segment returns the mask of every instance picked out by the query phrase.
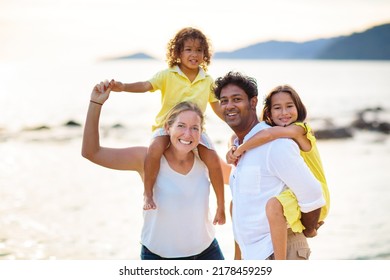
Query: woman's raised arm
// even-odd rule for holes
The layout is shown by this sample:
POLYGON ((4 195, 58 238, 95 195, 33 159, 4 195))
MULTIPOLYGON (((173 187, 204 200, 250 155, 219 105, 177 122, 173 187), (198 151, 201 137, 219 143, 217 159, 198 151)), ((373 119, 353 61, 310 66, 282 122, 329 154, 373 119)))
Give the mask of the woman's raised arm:
POLYGON ((110 88, 110 84, 106 81, 96 85, 95 86, 92 91, 84 129, 82 148, 82 156, 97 164, 108 168, 122 170, 133 170, 139 172, 142 177, 143 171, 144 161, 147 149, 146 147, 113 148, 108 148, 100 146, 99 123, 100 116, 103 105, 109 97, 111 89, 110 88))

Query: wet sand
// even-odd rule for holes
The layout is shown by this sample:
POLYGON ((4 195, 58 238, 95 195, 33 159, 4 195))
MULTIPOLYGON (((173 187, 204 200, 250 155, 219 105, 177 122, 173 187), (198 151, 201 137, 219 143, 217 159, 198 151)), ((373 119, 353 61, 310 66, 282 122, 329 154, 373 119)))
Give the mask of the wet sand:
MULTIPOLYGON (((0 143, 0 198, 0 260, 20 259, 18 260, 48 259, 79 260, 102 260, 139 259, 139 242, 142 223, 142 185, 137 173, 111 170, 93 164, 82 157, 80 153, 81 141, 80 133, 73 138, 62 141, 20 138, 0 143)), ((388 136, 364 133, 352 140, 320 141, 319 146, 328 179, 332 202, 329 216, 317 237, 309 240, 312 250, 312 259, 390 259, 390 228, 387 222, 389 215, 386 211, 390 192, 387 183, 390 179, 388 168, 390 164, 390 142, 388 136)), ((233 240, 230 218, 225 226, 217 226, 217 237, 227 260, 233 258, 233 240)), ((108 146, 124 146, 127 140, 110 139, 104 142, 108 146)), ((230 189, 226 187, 226 211, 230 200, 230 189)), ((218 146, 219 151, 223 151, 223 146, 218 146)))

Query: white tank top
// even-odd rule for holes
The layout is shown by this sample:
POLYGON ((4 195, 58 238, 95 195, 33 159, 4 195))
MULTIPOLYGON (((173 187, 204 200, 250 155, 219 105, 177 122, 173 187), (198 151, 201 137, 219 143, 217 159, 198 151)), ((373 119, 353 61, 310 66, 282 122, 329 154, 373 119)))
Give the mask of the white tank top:
POLYGON ((157 210, 144 210, 144 223, 140 242, 152 252, 162 257, 169 258, 186 257, 195 255, 200 253, 209 247, 213 240, 215 235, 215 230, 211 218, 209 210, 209 203, 210 183, 207 169, 203 162, 196 156, 192 168, 188 174, 184 175, 173 170, 169 165, 165 157, 162 155, 160 170, 154 188, 154 200, 157 206, 157 210))

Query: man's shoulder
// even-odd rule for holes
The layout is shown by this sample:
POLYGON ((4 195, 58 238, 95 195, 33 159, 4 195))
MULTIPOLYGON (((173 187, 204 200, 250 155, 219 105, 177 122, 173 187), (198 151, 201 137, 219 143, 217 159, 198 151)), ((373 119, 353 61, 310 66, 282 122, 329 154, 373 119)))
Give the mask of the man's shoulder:
POLYGON ((269 142, 271 148, 274 149, 282 151, 287 151, 293 149, 299 149, 299 148, 296 142, 295 143, 292 139, 286 138, 279 138, 269 142))
POLYGON ((272 126, 270 126, 263 121, 260 121, 262 122, 257 123, 246 136, 246 138, 250 138, 254 136, 256 133, 260 131, 268 128, 270 127, 272 126))
POLYGON ((272 141, 270 141, 276 145, 295 145, 293 144, 297 145, 295 141, 289 138, 277 138, 279 139, 275 139, 272 141))

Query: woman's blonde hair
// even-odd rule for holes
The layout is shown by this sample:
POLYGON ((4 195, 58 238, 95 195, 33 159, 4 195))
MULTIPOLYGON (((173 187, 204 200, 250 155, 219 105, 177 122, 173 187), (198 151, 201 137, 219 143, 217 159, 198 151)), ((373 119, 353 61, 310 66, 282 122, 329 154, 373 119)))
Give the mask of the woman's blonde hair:
POLYGON ((201 131, 203 131, 204 125, 204 116, 202 112, 198 106, 194 103, 186 101, 184 101, 175 105, 168 113, 165 119, 165 127, 170 127, 176 120, 179 114, 186 111, 191 111, 196 113, 200 118, 200 125, 201 131))

